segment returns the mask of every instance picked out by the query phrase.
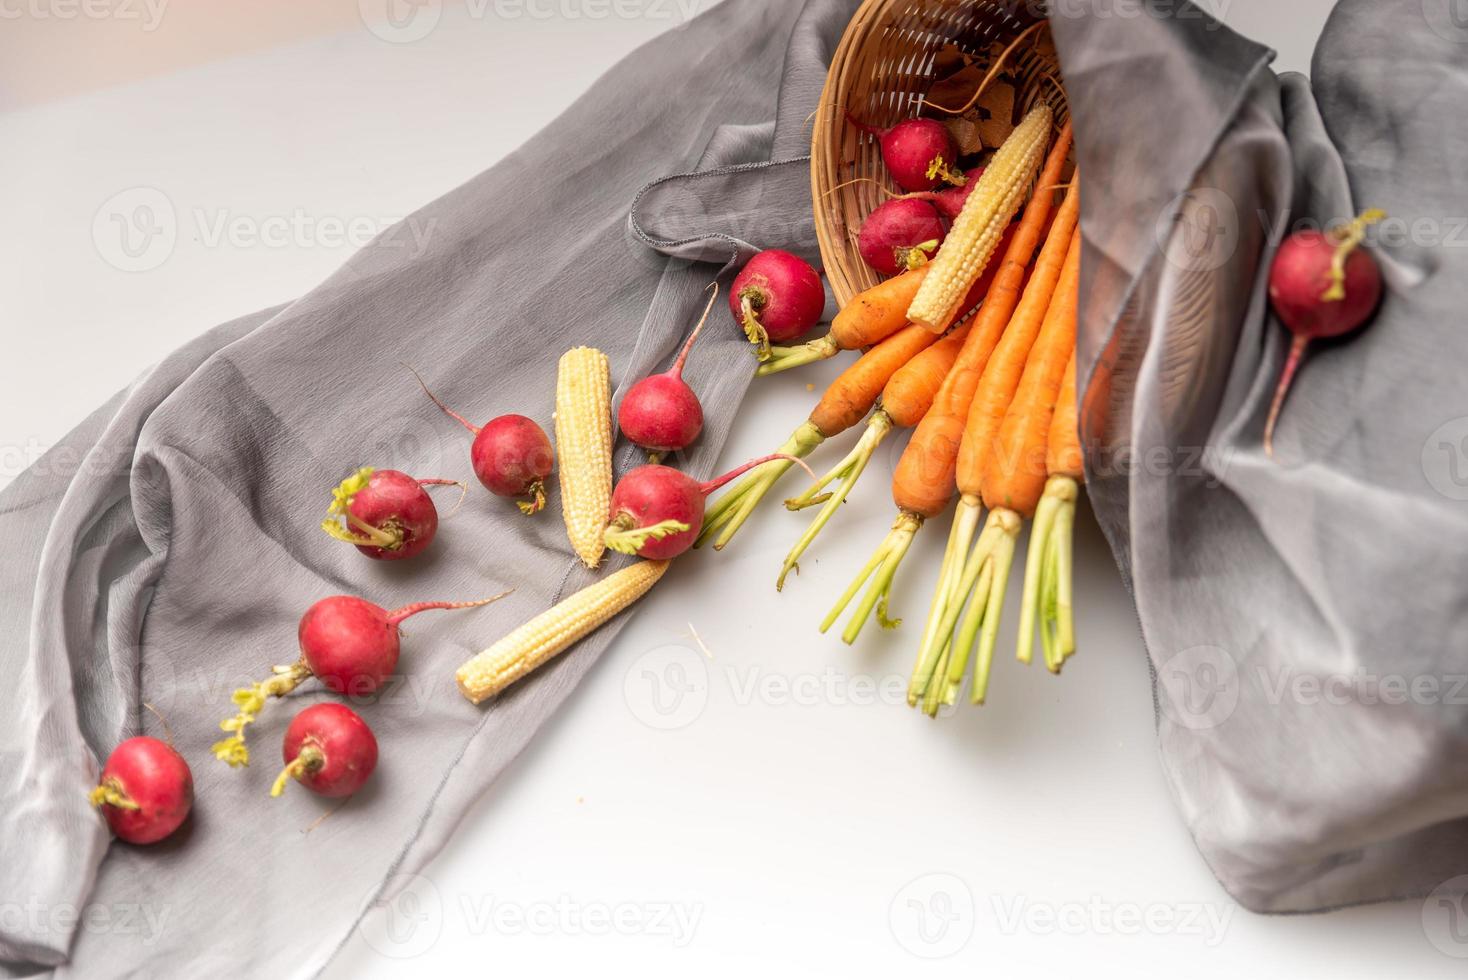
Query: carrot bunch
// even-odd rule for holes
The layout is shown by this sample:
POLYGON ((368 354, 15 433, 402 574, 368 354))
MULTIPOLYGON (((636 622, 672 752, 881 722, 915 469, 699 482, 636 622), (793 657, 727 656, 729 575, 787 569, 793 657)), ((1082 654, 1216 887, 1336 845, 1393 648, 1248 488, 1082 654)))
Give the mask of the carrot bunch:
POLYGON ((901 624, 888 615, 888 602, 895 574, 925 520, 941 514, 954 494, 956 464, 969 407, 990 357, 1006 330, 1026 280, 1026 270, 1050 218, 1053 187, 1058 185, 1069 153, 1072 131, 1067 123, 1056 140, 1039 174, 1039 193, 1032 194, 958 356, 900 460, 893 481, 893 498, 900 512, 884 542, 821 624, 822 633, 830 628, 865 585, 867 590, 842 635, 844 641, 853 644, 874 611, 884 629, 901 624))

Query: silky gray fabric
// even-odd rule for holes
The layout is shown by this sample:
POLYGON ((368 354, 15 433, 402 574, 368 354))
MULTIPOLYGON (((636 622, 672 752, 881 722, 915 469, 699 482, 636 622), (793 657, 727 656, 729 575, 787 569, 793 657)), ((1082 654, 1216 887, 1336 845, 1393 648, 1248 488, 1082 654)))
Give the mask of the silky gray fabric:
POLYGON ((1203 855, 1223 885, 1250 909, 1287 912, 1461 889, 1468 868, 1468 552, 1468 477, 1458 470, 1468 434, 1468 335, 1461 318, 1468 275, 1468 178, 1461 163, 1468 141, 1468 30, 1454 22, 1447 0, 1346 0, 1333 12, 1307 79, 1268 72, 1269 52, 1201 16, 1115 18, 1092 12, 1053 23, 1076 121, 1085 235, 1081 364, 1089 383, 1083 407, 1090 495, 1135 598, 1154 674, 1161 755, 1173 793, 1203 855), (1371 329, 1346 341, 1316 345, 1288 401, 1272 461, 1261 450, 1263 422, 1289 339, 1266 305, 1266 274, 1279 238, 1301 222, 1331 227, 1370 206, 1394 217, 1369 239, 1386 270, 1388 296, 1371 329))
MULTIPOLYGON (((452 670, 468 656, 593 578, 571 555, 553 492, 548 514, 532 521, 475 487, 428 554, 401 565, 375 564, 319 532, 329 488, 360 464, 471 480, 467 434, 430 404, 399 362, 412 361, 446 401, 478 420, 518 411, 551 426, 556 358, 571 345, 592 344, 608 352, 617 389, 667 363, 704 304, 706 284, 755 247, 784 247, 815 257, 804 124, 816 104, 828 57, 855 5, 844 1, 730 0, 626 58, 560 118, 498 166, 407 219, 427 234, 424 250, 411 253, 393 231, 300 301, 216 328, 151 370, 0 494, 0 532, 9 547, 0 571, 0 667, 13 684, 0 724, 0 974, 26 976, 51 965, 58 975, 296 975, 318 972, 371 903, 384 900, 440 849, 462 815, 577 684, 616 633, 616 622, 489 706, 473 707, 456 692, 452 670), (390 608, 420 599, 471 599, 514 587, 513 596, 478 611, 427 614, 408 623, 399 678, 358 709, 378 733, 382 759, 370 786, 308 834, 301 832, 330 806, 304 791, 269 799, 283 729, 300 708, 328 697, 313 683, 266 709, 250 736, 255 764, 233 772, 209 755, 233 688, 295 658, 295 623, 312 601, 336 593, 361 594, 390 608), (145 701, 167 718, 197 781, 195 814, 178 836, 148 849, 113 843, 85 796, 110 748, 132 733, 164 734, 145 701), (661 182, 639 197, 644 183, 679 171, 694 175, 661 182)), ((751 375, 747 344, 725 313, 687 365, 708 414, 703 436, 678 462, 692 474, 709 474, 751 375)), ((624 445, 620 469, 641 461, 624 445)))

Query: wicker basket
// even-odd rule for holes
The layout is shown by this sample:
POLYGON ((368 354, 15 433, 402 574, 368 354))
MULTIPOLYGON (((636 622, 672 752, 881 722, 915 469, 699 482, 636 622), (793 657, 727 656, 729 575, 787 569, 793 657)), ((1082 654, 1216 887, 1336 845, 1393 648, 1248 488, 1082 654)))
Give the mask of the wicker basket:
POLYGON ((1046 30, 1037 4, 997 0, 866 0, 850 23, 834 55, 814 122, 812 144, 812 182, 816 228, 827 278, 837 302, 843 306, 853 295, 879 282, 880 276, 860 259, 855 235, 865 217, 895 189, 886 173, 876 140, 847 121, 848 110, 870 125, 882 128, 923 111, 942 119, 944 113, 921 104, 932 83, 936 55, 948 43, 976 56, 998 44, 1004 48, 1003 70, 1018 79, 1015 109, 1017 117, 1043 98, 1055 110, 1058 126, 1069 115, 1062 88, 1052 83, 1060 74, 1051 49, 1032 43, 1046 30))

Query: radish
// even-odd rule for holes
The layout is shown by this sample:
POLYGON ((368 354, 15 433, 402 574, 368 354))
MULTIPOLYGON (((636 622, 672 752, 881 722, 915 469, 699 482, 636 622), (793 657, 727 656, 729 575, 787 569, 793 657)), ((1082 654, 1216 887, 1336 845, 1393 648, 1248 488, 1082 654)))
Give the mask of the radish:
POLYGON ((671 467, 652 464, 632 469, 615 487, 611 499, 611 521, 603 536, 606 546, 615 551, 648 559, 670 559, 687 551, 693 544, 702 528, 706 498, 724 485, 753 468, 774 460, 789 460, 798 464, 814 475, 802 460, 788 454, 774 454, 747 462, 726 474, 706 482, 700 482, 671 467))
POLYGON ((1369 226, 1387 217, 1382 210, 1369 210, 1353 221, 1327 233, 1311 230, 1294 233, 1281 245, 1270 270, 1269 296, 1277 314, 1294 336, 1265 425, 1264 444, 1267 455, 1273 456, 1273 436, 1284 402, 1311 340, 1341 336, 1357 330, 1370 319, 1384 292, 1381 269, 1373 256, 1360 248, 1369 226))
POLYGON ((333 490, 334 500, 321 526, 326 533, 337 540, 353 544, 364 555, 377 560, 400 560, 413 557, 426 549, 435 537, 439 521, 437 509, 424 487, 454 485, 466 490, 465 484, 445 479, 417 480, 397 470, 376 470, 365 466, 333 490))
POLYGON ((191 809, 194 796, 193 778, 187 763, 172 746, 156 738, 139 736, 124 741, 113 750, 102 771, 99 783, 91 792, 90 800, 103 814, 109 826, 118 838, 133 844, 151 844, 168 837, 185 821, 191 809))
POLYGON ((911 193, 894 199, 924 200, 931 202, 944 217, 951 221, 956 220, 985 170, 982 165, 965 171, 965 182, 959 186, 948 187, 941 190, 911 193))
POLYGON ((894 182, 905 191, 930 191, 944 182, 963 186, 968 178, 950 168, 958 159, 957 148, 949 131, 942 123, 932 119, 918 118, 907 119, 884 131, 862 123, 848 112, 847 118, 855 127, 878 138, 884 163, 894 182))
POLYGON ((354 794, 374 772, 378 758, 378 743, 369 726, 356 712, 339 703, 320 703, 304 709, 292 720, 284 735, 282 753, 285 766, 271 788, 271 797, 282 796, 289 779, 294 779, 313 792, 326 797, 344 797, 354 794))
POLYGON ((508 498, 531 496, 531 501, 517 501, 517 506, 527 516, 538 513, 545 505, 544 481, 554 469, 555 454, 550 441, 543 429, 527 416, 508 414, 493 419, 482 427, 477 427, 449 408, 429 389, 421 375, 410 367, 428 397, 447 415, 457 421, 475 436, 471 449, 471 463, 478 479, 493 494, 508 498))
POLYGON ((232 699, 239 710, 235 716, 220 723, 221 729, 233 734, 214 744, 212 749, 216 757, 232 766, 248 765, 249 755, 244 736, 246 726, 255 720, 268 698, 285 696, 310 677, 316 677, 332 692, 360 697, 374 693, 392 676, 400 654, 400 624, 410 617, 429 610, 467 609, 487 605, 509 594, 505 592, 487 599, 462 603, 434 602, 413 604, 391 612, 361 598, 337 595, 317 602, 303 615, 297 631, 301 657, 295 664, 275 667, 272 678, 235 691, 232 699))
POLYGON ((730 307, 735 319, 756 349, 757 359, 763 362, 770 359, 770 342, 785 343, 799 338, 820 320, 825 304, 825 291, 819 273, 805 261, 786 251, 770 249, 758 253, 749 260, 734 280, 730 296, 730 307))
POLYGON ((909 199, 892 199, 878 206, 862 224, 858 240, 858 249, 865 262, 879 273, 890 277, 901 271, 915 269, 926 263, 937 250, 947 233, 935 205, 925 201, 909 199))
POLYGON ((682 378, 682 373, 692 346, 701 332, 717 297, 718 287, 716 282, 702 317, 688 338, 676 360, 667 372, 650 376, 634 385, 623 399, 618 412, 619 428, 630 441, 650 451, 654 463, 665 453, 680 450, 691 444, 702 431, 703 413, 699 399, 682 378))

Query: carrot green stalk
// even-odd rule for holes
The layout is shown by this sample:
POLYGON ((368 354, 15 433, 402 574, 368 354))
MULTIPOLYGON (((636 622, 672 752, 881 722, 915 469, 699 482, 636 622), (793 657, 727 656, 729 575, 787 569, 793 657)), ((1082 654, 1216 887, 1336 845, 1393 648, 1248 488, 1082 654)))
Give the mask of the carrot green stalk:
MULTIPOLYGON (((788 573, 797 568, 799 559, 844 502, 880 444, 894 428, 909 428, 917 424, 928 411, 939 388, 955 362, 972 325, 966 322, 950 334, 918 353, 894 374, 883 389, 880 408, 869 418, 867 428, 851 453, 803 494, 786 501, 787 508, 794 510, 823 505, 813 522, 787 556, 776 589, 782 588, 788 573), (824 493, 825 487, 839 480, 836 491, 824 493)), ((912 331, 921 330, 931 338, 932 333, 916 326, 907 328, 912 331)))
POLYGON ((923 515, 901 512, 884 542, 867 565, 852 583, 822 623, 820 629, 823 634, 829 629, 865 584, 868 588, 842 635, 844 643, 853 644, 875 609, 881 628, 894 629, 901 625, 901 619, 892 619, 889 615, 890 592, 898 567, 905 556, 924 520, 923 515))
MULTIPOLYGON (((807 420, 777 452, 789 456, 803 458, 815 450, 822 442, 852 427, 869 412, 894 374, 915 357, 939 340, 929 332, 910 327, 894 334, 874 347, 855 362, 833 382, 807 420)), ((777 460, 752 470, 708 509, 697 546, 713 541, 716 551, 726 546, 765 496, 794 463, 790 460, 777 460)))
MULTIPOLYGON (((961 495, 954 516, 954 537, 946 554, 909 689, 909 704, 917 704, 933 674, 943 644, 949 640, 953 625, 972 586, 964 587, 963 574, 983 506, 982 476, 985 463, 996 448, 996 436, 1014 396, 1034 344, 1041 333, 1056 290, 1064 273, 1079 217, 1078 181, 1072 181, 1021 296, 1016 287, 1004 307, 1012 315, 982 365, 963 412, 951 489, 946 485, 939 491, 950 495, 955 488, 961 495)), ((1022 269, 1011 280, 1022 282, 1022 269)))
POLYGON ((1033 522, 1026 567, 1017 652, 1018 660, 1028 664, 1032 658, 1034 634, 1038 625, 1047 668, 1056 673, 1076 648, 1072 604, 1073 527, 1080 482, 1083 478, 1083 461, 1079 444, 1076 396, 1076 359, 1073 351, 1060 389, 1048 437, 1046 465, 1050 475, 1033 522))

